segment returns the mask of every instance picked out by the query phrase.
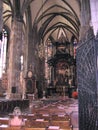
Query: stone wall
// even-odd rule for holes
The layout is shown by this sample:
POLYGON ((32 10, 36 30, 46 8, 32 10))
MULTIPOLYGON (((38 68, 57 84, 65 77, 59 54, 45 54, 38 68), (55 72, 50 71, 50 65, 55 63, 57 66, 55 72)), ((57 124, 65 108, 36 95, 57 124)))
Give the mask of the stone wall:
POLYGON ((97 130, 98 128, 98 103, 97 98, 98 94, 97 89, 97 70, 97 61, 98 41, 94 36, 92 32, 92 30, 91 28, 88 32, 86 37, 85 38, 85 39, 77 50, 77 80, 78 84, 79 98, 79 130, 97 130))

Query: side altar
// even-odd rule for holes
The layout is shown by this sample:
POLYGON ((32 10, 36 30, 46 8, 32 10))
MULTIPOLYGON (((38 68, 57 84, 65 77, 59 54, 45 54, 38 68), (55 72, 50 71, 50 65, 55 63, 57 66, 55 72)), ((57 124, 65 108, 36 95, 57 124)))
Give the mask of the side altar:
POLYGON ((34 77, 33 72, 31 68, 29 68, 29 71, 28 69, 27 74, 25 78, 26 90, 26 95, 27 99, 29 99, 30 103, 33 99, 34 100, 36 92, 36 84, 35 75, 34 77))

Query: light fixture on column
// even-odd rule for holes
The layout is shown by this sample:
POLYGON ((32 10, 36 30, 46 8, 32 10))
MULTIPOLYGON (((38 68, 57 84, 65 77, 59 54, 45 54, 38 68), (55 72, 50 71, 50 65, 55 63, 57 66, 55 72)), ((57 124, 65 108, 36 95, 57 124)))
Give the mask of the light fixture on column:
POLYGON ((44 49, 44 44, 41 40, 41 44, 40 42, 38 49, 38 54, 40 59, 44 58, 44 51, 45 47, 44 49))

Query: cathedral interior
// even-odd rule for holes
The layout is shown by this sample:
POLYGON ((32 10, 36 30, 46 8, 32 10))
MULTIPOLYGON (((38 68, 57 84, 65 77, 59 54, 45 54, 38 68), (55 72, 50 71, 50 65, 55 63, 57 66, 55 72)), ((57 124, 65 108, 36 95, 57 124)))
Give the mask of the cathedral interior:
MULTIPOLYGON (((71 111, 78 114, 78 123, 76 129, 73 127, 74 123, 72 122, 75 118, 71 120, 71 124, 69 126, 68 124, 70 119, 67 116, 66 118, 68 125, 62 128, 63 124, 61 126, 56 124, 56 126, 60 126, 60 128, 56 127, 52 128, 44 126, 43 129, 40 126, 35 129, 34 130, 98 130, 98 64, 98 7, 98 0, 31 0, 0 0, 0 113, 2 116, 5 112, 7 116, 13 111, 14 107, 18 106, 24 111, 24 107, 31 112, 33 109, 33 112, 37 113, 42 110, 42 103, 43 107, 47 106, 47 111, 51 116, 51 120, 48 116, 49 123, 53 126, 52 118, 52 114, 58 109, 56 108, 65 105, 64 109, 60 109, 60 113, 71 110, 69 103, 73 101, 77 104, 77 110, 74 103, 71 111), (54 110, 53 105, 55 105, 55 109, 54 110), (76 113, 75 109, 78 111, 76 113)), ((14 128, 3 128, 2 126, 1 130, 19 130, 14 128)), ((25 130, 32 130, 34 128, 30 129, 26 126, 25 130)), ((32 116, 32 124, 35 123, 32 116)), ((0 124, 4 124, 2 122, 0 118, 0 124)), ((23 118, 27 118, 25 114, 23 118)))

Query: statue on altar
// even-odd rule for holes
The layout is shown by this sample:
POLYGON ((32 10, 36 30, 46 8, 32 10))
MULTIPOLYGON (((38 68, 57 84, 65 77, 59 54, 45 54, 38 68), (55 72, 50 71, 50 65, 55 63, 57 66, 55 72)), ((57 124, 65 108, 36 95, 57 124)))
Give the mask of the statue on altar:
POLYGON ((67 66, 66 62, 59 62, 56 66, 56 85, 58 86, 59 85, 63 86, 67 84, 68 82, 68 64, 67 66))
POLYGON ((48 60, 48 64, 54 68, 54 73, 53 71, 54 77, 54 85, 56 89, 56 92, 61 94, 65 92, 63 91, 67 91, 67 90, 70 85, 69 82, 70 84, 69 80, 73 81, 71 80, 73 80, 73 76, 74 70, 73 70, 75 63, 74 57, 70 52, 71 48, 70 50, 71 45, 69 44, 72 44, 68 41, 67 40, 65 36, 64 37, 63 32, 60 37, 57 42, 56 41, 53 45, 55 46, 56 51, 54 55, 55 56, 50 57, 52 58, 48 60))

